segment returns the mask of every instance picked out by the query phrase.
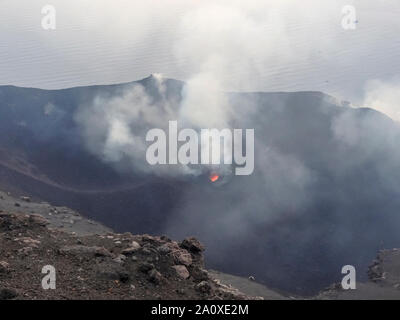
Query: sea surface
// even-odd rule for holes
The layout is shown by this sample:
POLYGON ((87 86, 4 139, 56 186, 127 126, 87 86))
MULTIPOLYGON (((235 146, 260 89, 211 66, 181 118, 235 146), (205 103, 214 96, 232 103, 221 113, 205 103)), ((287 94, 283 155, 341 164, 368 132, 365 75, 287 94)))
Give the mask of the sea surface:
MULTIPOLYGON (((161 73, 167 77, 186 81, 196 74, 196 58, 191 47, 182 54, 176 54, 180 46, 188 43, 187 38, 193 37, 192 42, 196 43, 196 37, 200 34, 198 25, 191 26, 194 34, 182 32, 182 22, 189 13, 200 8, 194 1, 149 1, 147 5, 137 1, 100 1, 55 0, 51 2, 56 9, 56 30, 43 30, 41 23, 44 16, 41 11, 46 2, 27 0, 0 0, 0 85, 11 85, 55 89, 86 85, 120 83, 141 79, 152 73, 161 73)), ((222 54, 230 54, 229 61, 238 64, 229 75, 224 74, 223 80, 228 79, 225 89, 231 91, 298 91, 313 90, 322 91, 353 103, 362 103, 368 81, 375 79, 386 82, 398 81, 400 70, 400 2, 391 0, 351 0, 325 1, 308 0, 304 1, 270 1, 272 7, 264 6, 268 1, 250 1, 249 5, 267 13, 272 12, 274 19, 266 20, 262 27, 265 32, 257 32, 252 42, 268 50, 255 53, 256 48, 243 53, 258 66, 248 71, 239 56, 236 61, 233 48, 222 54), (346 30, 341 26, 343 5, 353 5, 356 10, 356 30, 346 30)), ((229 20, 219 42, 222 46, 242 30, 240 24, 229 26, 229 20)), ((243 28, 244 39, 252 37, 252 28, 243 28)), ((216 1, 229 8, 236 2, 216 1)), ((216 21, 210 18, 210 38, 216 21)), ((212 55, 214 49, 211 45, 206 54, 212 55)), ((247 17, 245 10, 239 10, 247 17)))

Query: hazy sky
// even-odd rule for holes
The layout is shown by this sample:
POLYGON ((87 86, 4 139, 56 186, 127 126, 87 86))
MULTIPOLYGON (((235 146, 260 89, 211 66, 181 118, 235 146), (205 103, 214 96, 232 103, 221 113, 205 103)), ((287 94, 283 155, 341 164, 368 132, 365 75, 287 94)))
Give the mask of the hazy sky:
POLYGON ((165 76, 189 81, 195 79, 216 79, 216 86, 224 90, 259 91, 280 91, 319 90, 356 103, 363 101, 386 103, 381 101, 380 92, 399 87, 396 77, 400 71, 400 2, 396 0, 334 0, 218 1, 170 0, 166 1, 102 0, 0 0, 0 83, 43 88, 61 88, 82 85, 119 83, 140 79, 152 73, 161 73, 165 76), (55 5, 56 13, 56 30, 44 30, 41 25, 42 14, 40 9, 47 4, 55 5), (356 30, 345 30, 342 26, 342 9, 344 5, 353 5, 356 10, 356 30), (371 81, 379 83, 383 90, 373 93, 366 92, 366 88, 371 89, 371 81))

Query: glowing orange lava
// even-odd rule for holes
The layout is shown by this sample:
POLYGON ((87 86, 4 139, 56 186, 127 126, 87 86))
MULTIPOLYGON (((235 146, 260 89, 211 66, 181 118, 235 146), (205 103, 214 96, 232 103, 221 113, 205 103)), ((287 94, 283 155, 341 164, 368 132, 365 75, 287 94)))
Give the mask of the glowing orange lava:
POLYGON ((212 174, 210 177, 210 181, 213 182, 217 181, 219 179, 219 175, 215 174, 212 174))

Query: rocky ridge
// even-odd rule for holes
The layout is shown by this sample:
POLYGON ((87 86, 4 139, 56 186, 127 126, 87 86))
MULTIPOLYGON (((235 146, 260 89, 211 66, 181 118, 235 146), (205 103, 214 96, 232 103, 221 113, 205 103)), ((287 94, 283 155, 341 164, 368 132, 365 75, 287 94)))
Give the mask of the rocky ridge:
POLYGON ((204 246, 195 238, 187 238, 180 242, 174 241, 165 236, 133 235, 129 233, 119 234, 110 232, 102 234, 78 235, 52 227, 47 219, 37 214, 9 213, 1 212, 0 217, 0 299, 175 299, 252 299, 233 288, 222 284, 217 280, 211 278, 208 271, 204 269, 203 252, 204 246), (42 279, 46 276, 42 272, 42 267, 52 265, 56 272, 56 290, 42 288, 42 279))

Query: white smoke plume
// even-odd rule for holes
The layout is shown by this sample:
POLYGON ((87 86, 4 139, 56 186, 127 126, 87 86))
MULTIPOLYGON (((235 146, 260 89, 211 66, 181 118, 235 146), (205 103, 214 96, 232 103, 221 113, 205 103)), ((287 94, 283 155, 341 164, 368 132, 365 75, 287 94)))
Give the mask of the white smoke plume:
MULTIPOLYGON (((182 91, 182 102, 170 101, 166 96, 161 75, 152 76, 158 83, 158 90, 163 100, 155 102, 139 85, 128 88, 120 97, 97 97, 91 106, 83 106, 76 117, 83 130, 83 135, 90 150, 105 160, 118 166, 125 160, 131 163, 132 168, 141 171, 153 171, 159 174, 190 173, 199 173, 203 169, 195 170, 186 166, 179 166, 178 170, 169 168, 149 167, 144 161, 146 130, 153 128, 167 129, 168 120, 178 120, 178 124, 183 128, 193 128, 197 130, 209 128, 232 128, 232 124, 240 117, 246 117, 249 111, 245 100, 239 109, 234 110, 228 101, 225 91, 231 88, 255 88, 260 75, 268 71, 268 66, 274 61, 281 63, 289 62, 300 55, 307 59, 311 59, 309 48, 293 48, 290 41, 292 36, 288 32, 282 12, 292 15, 299 8, 288 0, 278 7, 273 4, 256 1, 243 5, 237 2, 217 1, 189 7, 185 11, 180 17, 175 36, 171 47, 178 69, 185 69, 186 76, 185 80, 186 84, 182 91)), ((317 5, 318 9, 326 15, 331 7, 318 5, 312 2, 302 3, 302 9, 317 5)), ((231 154, 232 150, 229 146, 224 149, 224 154, 231 154)), ((218 170, 229 171, 229 167, 218 166, 218 170)), ((315 19, 320 20, 316 14, 315 19)))
POLYGON ((178 165, 170 167, 160 166, 152 167, 146 161, 145 155, 148 146, 145 139, 147 131, 152 128, 160 128, 168 131, 168 120, 177 120, 177 104, 166 98, 162 75, 154 74, 151 79, 161 97, 161 101, 157 101, 145 92, 145 88, 139 84, 133 84, 124 89, 122 94, 114 96, 97 96, 91 105, 82 105, 75 115, 75 119, 81 128, 85 142, 90 151, 98 156, 106 162, 118 168, 138 172, 153 172, 163 175, 173 175, 181 173, 196 173, 185 166, 178 165))
POLYGON ((365 95, 363 105, 365 107, 369 107, 379 111, 385 114, 391 118, 396 121, 400 121, 400 80, 396 79, 391 81, 384 81, 379 79, 375 79, 367 82, 365 90, 365 95))

